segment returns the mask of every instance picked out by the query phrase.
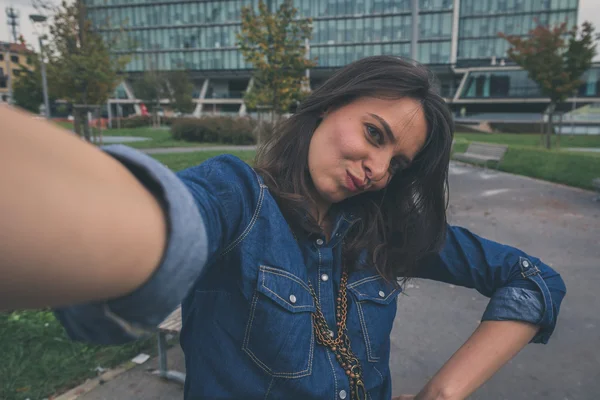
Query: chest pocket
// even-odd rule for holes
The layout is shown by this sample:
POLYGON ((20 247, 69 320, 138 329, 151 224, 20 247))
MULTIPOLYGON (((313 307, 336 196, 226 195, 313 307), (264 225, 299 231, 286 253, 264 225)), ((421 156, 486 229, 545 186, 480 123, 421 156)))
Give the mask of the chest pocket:
POLYGON ((383 352, 386 351, 397 308, 396 300, 402 289, 388 283, 378 275, 361 279, 348 285, 347 288, 353 296, 356 302, 356 307, 366 348, 367 358, 369 362, 379 362, 383 352))
POLYGON ((301 279, 290 273, 276 268, 265 266, 260 266, 256 290, 253 297, 243 345, 243 349, 252 359, 256 364, 272 376, 284 378, 298 378, 311 374, 314 349, 314 338, 311 313, 315 311, 315 304, 308 287, 301 279))

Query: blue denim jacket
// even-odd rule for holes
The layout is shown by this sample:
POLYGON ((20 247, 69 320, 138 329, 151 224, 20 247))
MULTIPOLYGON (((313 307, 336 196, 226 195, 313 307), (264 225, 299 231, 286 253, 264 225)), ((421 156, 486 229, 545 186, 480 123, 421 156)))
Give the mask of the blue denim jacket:
MULTIPOLYGON (((322 237, 300 237, 296 241, 270 192, 255 171, 239 159, 228 155, 220 156, 176 174, 148 156, 122 145, 108 146, 103 149, 123 163, 162 201, 169 223, 168 245, 161 264, 150 279, 135 291, 121 298, 57 309, 56 314, 72 339, 108 344, 122 343, 149 333, 181 303, 183 325, 180 341, 185 354, 187 377, 185 387, 185 399, 344 399, 349 392, 348 379, 330 351, 316 342, 311 321, 316 305, 307 285, 311 282, 329 326, 335 327, 335 300, 341 277, 341 242, 354 220, 353 214, 339 211, 329 243, 322 237)), ((460 227, 448 226, 447 241, 440 254, 422 265, 420 277, 446 282, 475 289, 491 299, 481 320, 514 320, 531 322, 542 327, 532 342, 546 343, 554 329, 566 288, 559 274, 539 260, 517 249, 484 239, 460 227)), ((352 349, 361 362, 369 399, 391 399, 392 392, 389 366, 390 334, 396 312, 396 300, 401 290, 388 284, 373 271, 364 269, 349 274, 347 327, 352 349)))

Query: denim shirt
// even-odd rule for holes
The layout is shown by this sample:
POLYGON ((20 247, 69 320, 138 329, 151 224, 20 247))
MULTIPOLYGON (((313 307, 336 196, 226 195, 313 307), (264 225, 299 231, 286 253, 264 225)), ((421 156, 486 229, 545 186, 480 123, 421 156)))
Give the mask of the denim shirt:
MULTIPOLYGON (((185 399, 344 399, 350 392, 348 378, 330 350, 316 342, 311 317, 317 307, 308 285, 310 281, 329 327, 336 327, 335 309, 341 274, 341 246, 344 236, 356 219, 351 213, 339 211, 329 242, 325 237, 294 237, 269 190, 252 168, 234 156, 222 155, 175 174, 149 156, 122 145, 105 146, 105 151, 123 163, 161 201, 168 218, 168 244, 160 265, 146 283, 122 298, 55 309, 55 313, 72 339, 104 344, 123 343, 153 332, 163 319, 181 304, 183 324, 180 339, 186 363, 185 399)), ((539 325, 540 330, 531 342, 546 343, 553 332, 566 288, 559 274, 539 260, 517 249, 484 239, 460 227, 448 226, 445 246, 439 254, 423 263, 418 276, 474 289, 491 298, 481 320, 509 320, 524 321, 539 325)), ((401 289, 387 283, 370 268, 349 273, 347 288, 348 299, 347 328, 352 350, 361 363, 368 399, 390 399, 392 394, 389 364, 391 332, 401 289)))

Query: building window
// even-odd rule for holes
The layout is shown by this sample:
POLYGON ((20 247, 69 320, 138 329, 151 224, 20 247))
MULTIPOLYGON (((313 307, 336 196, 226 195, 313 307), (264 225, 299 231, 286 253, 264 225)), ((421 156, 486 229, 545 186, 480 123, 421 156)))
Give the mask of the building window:
POLYGON ((4 61, 4 55, 2 54, 0 54, 0 61, 4 61))
POLYGON ((18 56, 12 55, 11 54, 10 60, 11 58, 11 62, 18 63, 19 63, 19 59, 18 56))

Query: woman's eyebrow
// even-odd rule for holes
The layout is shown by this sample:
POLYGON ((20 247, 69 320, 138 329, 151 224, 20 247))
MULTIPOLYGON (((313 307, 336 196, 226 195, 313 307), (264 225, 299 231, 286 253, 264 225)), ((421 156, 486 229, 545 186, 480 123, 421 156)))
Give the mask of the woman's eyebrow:
MULTIPOLYGON (((375 119, 383 126, 385 133, 389 140, 393 145, 397 144, 397 139, 394 135, 389 125, 386 120, 381 117, 377 115, 372 113, 368 113, 371 117, 375 119)), ((398 154, 397 158, 398 157, 401 158, 408 166, 412 161, 412 160, 404 154, 398 154)))
POLYGON ((383 127, 385 132, 388 137, 388 138, 392 144, 396 144, 397 140, 392 131, 387 121, 381 117, 377 115, 372 113, 368 113, 368 114, 379 122, 383 127))

